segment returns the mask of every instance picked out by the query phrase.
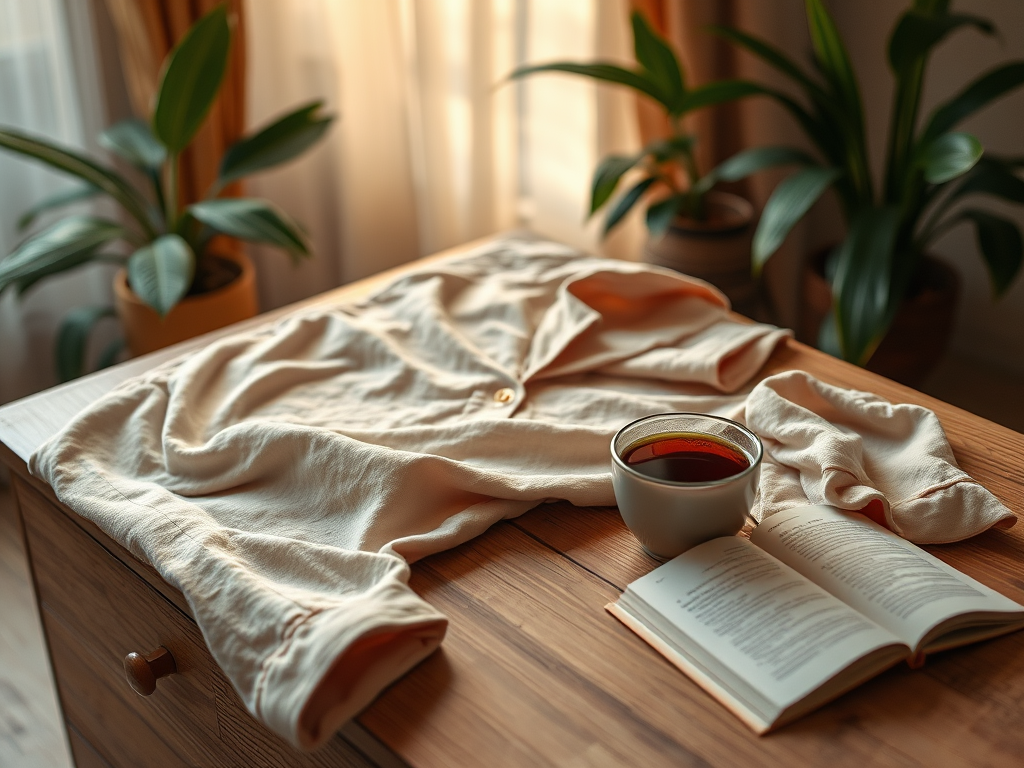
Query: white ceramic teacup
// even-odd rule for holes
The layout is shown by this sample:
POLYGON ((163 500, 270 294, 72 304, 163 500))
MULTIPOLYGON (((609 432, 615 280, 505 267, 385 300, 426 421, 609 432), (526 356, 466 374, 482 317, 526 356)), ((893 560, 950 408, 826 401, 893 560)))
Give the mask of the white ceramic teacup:
POLYGON ((671 559, 692 547, 716 537, 734 535, 741 529, 752 507, 758 485, 763 448, 757 436, 738 423, 721 417, 694 413, 667 413, 645 417, 628 424, 617 432, 611 443, 613 487, 619 510, 625 523, 647 553, 659 560, 671 559), (705 435, 739 449, 749 463, 745 469, 722 479, 702 482, 680 482, 652 477, 628 465, 622 457, 637 443, 645 443, 662 435, 705 435))

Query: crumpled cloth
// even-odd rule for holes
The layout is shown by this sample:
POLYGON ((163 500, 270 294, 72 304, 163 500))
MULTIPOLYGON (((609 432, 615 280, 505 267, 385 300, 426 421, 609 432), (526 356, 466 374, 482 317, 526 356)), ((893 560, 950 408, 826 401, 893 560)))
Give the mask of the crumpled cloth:
POLYGON ((467 256, 409 273, 360 304, 298 312, 282 321, 222 339, 126 383, 89 407, 30 458, 30 469, 52 486, 60 499, 157 570, 185 596, 213 654, 254 716, 301 748, 315 747, 441 643, 448 620, 408 588, 409 562, 470 540, 499 520, 518 516, 547 499, 563 499, 580 506, 613 505, 609 460, 610 438, 624 423, 655 412, 702 411, 744 419, 764 438, 767 452, 757 515, 804 503, 829 503, 848 509, 881 504, 889 527, 911 537, 955 539, 1013 519, 1011 513, 957 469, 935 419, 925 411, 827 387, 799 373, 772 377, 751 390, 753 377, 788 331, 731 319, 724 296, 707 284, 655 267, 591 258, 554 243, 506 239, 467 256))
POLYGON ((1013 513, 958 467, 939 420, 932 411, 912 404, 893 404, 873 394, 828 385, 801 371, 792 371, 767 378, 755 387, 746 401, 746 425, 759 436, 765 448, 760 497, 753 513, 758 521, 790 507, 817 503, 861 512, 901 536, 917 543, 945 543, 962 540, 993 526, 1007 528, 1017 521, 1013 513))

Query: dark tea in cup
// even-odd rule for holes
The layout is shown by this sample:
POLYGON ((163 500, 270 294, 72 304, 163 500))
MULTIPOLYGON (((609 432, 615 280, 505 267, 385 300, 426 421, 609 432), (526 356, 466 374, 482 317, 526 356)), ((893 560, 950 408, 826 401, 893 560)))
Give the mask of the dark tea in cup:
POLYGON ((622 459, 627 466, 649 477, 674 482, 712 482, 725 479, 741 473, 750 466, 750 458, 737 446, 717 436, 688 432, 652 435, 636 442, 623 450, 622 459))

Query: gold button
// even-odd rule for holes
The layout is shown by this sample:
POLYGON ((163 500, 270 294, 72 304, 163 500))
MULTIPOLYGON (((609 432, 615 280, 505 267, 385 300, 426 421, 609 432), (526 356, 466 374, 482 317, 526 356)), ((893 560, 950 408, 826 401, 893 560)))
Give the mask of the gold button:
POLYGON ((515 397, 515 391, 511 388, 506 387, 498 390, 494 393, 493 398, 496 405, 502 405, 511 402, 515 397))

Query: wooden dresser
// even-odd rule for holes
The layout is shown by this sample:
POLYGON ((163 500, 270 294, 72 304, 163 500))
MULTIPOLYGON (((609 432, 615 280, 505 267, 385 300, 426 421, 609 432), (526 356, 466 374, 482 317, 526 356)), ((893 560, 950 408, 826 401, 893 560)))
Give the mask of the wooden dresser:
MULTIPOLYGON (((48 487, 28 475, 24 460, 84 406, 124 379, 210 339, 206 338, 137 360, 0 408, 0 457, 11 469, 45 633, 74 757, 79 768, 173 766, 544 766, 703 766, 1024 765, 1024 632, 934 657, 923 670, 894 669, 803 720, 766 737, 756 737, 602 608, 629 583, 656 565, 640 551, 613 509, 577 509, 565 504, 547 504, 454 550, 430 557, 413 566, 412 588, 452 619, 443 648, 391 687, 323 749, 310 755, 296 752, 250 717, 209 653, 181 594, 87 521, 59 503, 48 487), (176 672, 158 680, 154 694, 142 697, 127 684, 123 665, 126 654, 150 655, 164 647, 176 672)), ((829 382, 879 393, 894 401, 920 403, 938 412, 961 465, 1019 514, 1024 514, 1024 436, 791 342, 778 350, 761 375, 799 367, 829 382)), ((990 532, 962 544, 930 548, 936 555, 1012 598, 1024 602, 1024 523, 1009 532, 990 532)), ((355 298, 393 276, 393 272, 316 298, 306 304, 355 298)))

